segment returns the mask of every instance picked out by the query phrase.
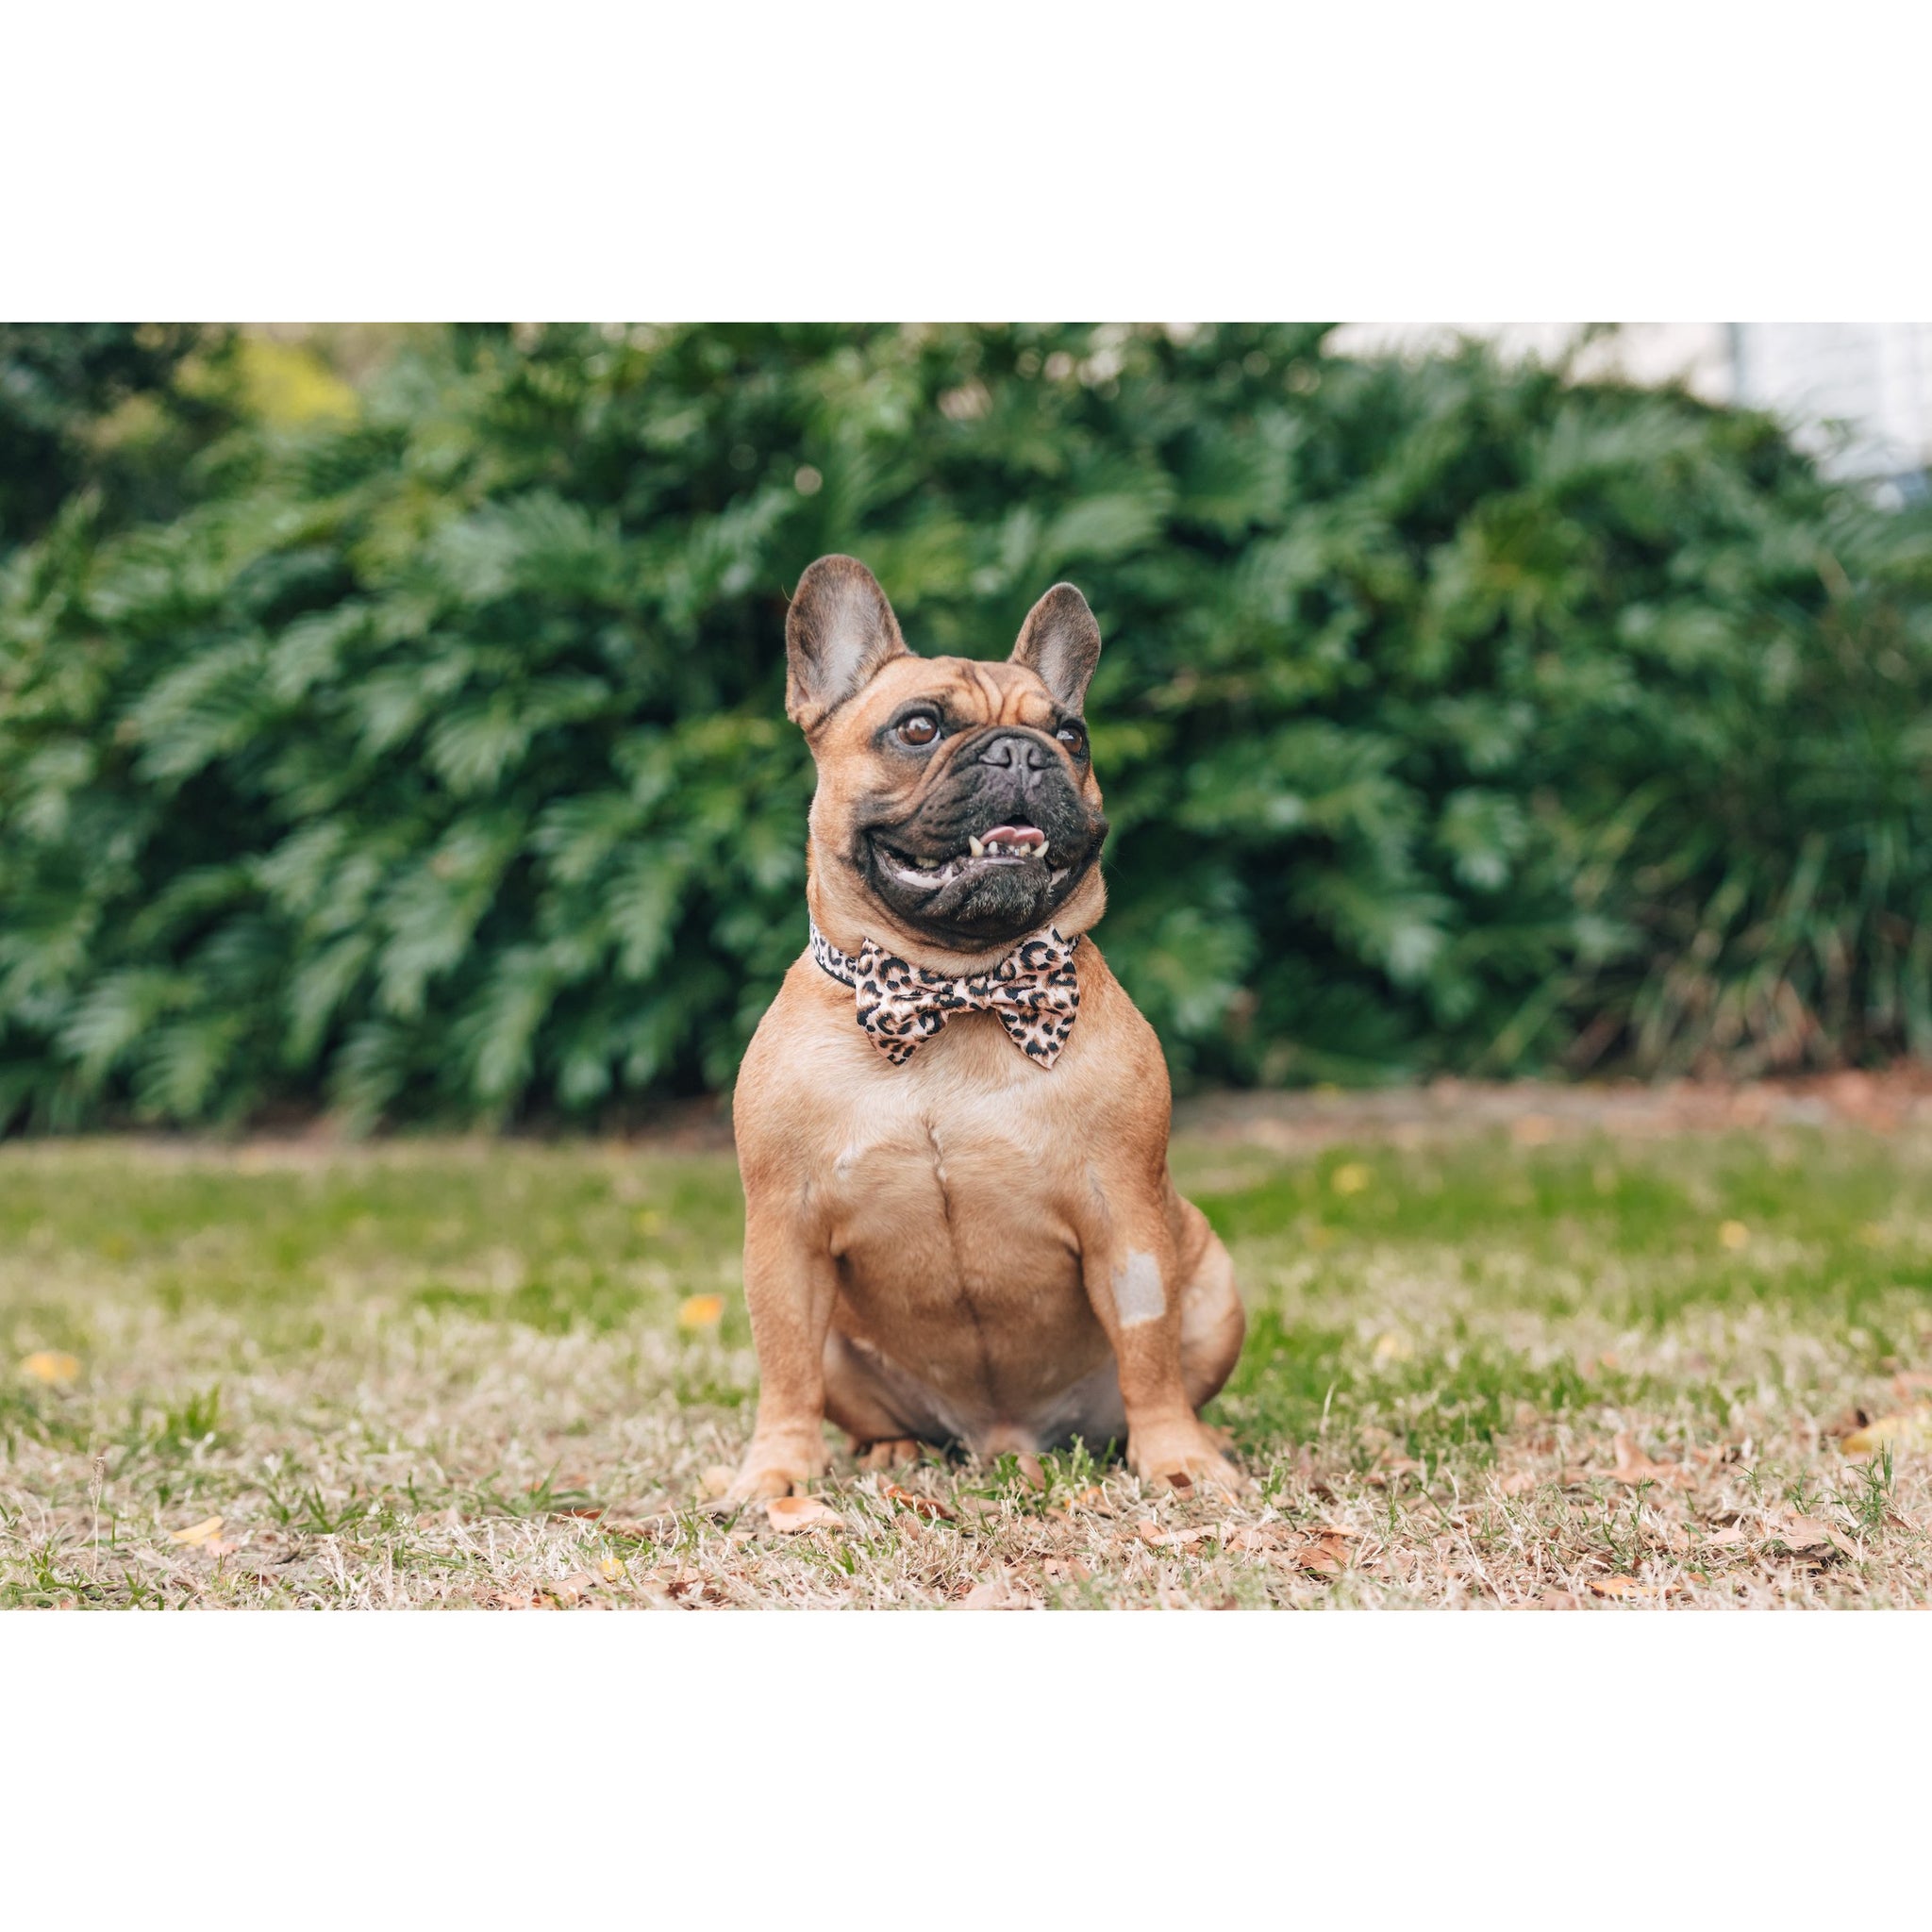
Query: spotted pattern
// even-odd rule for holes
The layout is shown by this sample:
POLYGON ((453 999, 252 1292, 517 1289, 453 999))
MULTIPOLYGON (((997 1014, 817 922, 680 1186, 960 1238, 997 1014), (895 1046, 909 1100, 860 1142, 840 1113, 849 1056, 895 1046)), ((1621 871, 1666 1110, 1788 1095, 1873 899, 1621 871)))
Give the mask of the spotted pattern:
POLYGON ((903 1065, 921 1043, 936 1035, 953 1013, 973 1010, 995 1012, 1015 1045, 1042 1069, 1052 1068, 1070 1034, 1080 1006, 1075 955, 1079 935, 1069 941, 1050 927, 1025 940, 997 967, 977 974, 955 976, 918 967, 866 940, 856 956, 836 949, 812 923, 809 937, 813 958, 826 974, 856 990, 857 1022, 891 1063, 903 1065))

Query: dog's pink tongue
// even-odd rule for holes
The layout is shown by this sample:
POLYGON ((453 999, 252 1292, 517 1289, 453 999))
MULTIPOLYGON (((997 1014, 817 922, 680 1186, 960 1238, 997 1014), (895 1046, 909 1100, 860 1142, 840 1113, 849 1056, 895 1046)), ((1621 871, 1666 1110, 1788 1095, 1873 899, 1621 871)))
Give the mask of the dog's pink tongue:
POLYGON ((1007 843, 1034 842, 1044 844, 1046 841, 1043 832, 1034 826, 1003 824, 992 828, 980 835, 983 843, 1002 842, 1007 843))

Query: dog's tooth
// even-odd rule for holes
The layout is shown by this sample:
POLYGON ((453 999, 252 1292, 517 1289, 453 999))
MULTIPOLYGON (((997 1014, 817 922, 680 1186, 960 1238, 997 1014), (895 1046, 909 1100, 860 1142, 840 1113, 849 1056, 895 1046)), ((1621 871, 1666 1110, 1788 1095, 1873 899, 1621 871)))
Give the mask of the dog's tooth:
POLYGON ((980 839, 975 835, 969 835, 969 848, 972 856, 977 858, 985 856, 986 848, 980 839))
POLYGON ((928 858, 920 858, 915 861, 922 870, 933 870, 938 866, 939 860, 928 858))

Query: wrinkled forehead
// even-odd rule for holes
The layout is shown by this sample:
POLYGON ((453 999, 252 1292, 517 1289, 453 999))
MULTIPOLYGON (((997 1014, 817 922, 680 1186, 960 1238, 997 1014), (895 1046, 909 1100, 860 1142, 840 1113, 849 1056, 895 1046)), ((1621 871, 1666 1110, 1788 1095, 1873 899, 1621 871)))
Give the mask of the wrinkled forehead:
POLYGON ((1020 724, 1051 732, 1063 715, 1036 672, 1007 661, 983 661, 949 657, 922 658, 909 655, 892 659, 877 673, 866 689, 861 704, 851 708, 864 713, 868 730, 907 707, 922 702, 930 703, 952 729, 996 724, 1020 724))

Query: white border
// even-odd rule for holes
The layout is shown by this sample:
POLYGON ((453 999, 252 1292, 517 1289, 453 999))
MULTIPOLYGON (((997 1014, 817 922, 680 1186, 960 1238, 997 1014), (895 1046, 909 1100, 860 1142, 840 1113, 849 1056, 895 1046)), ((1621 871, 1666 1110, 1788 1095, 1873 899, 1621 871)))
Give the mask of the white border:
POLYGON ((0 1621, 10 1904, 141 1899, 142 1919, 246 1907, 279 1924, 505 1924, 582 1918, 658 1924, 674 1909, 724 1925, 885 1920, 937 1925, 1226 1923, 1257 1907, 1272 1922, 1566 1924, 1795 1923, 1853 1912, 1860 1924, 1917 1923, 1927 1689, 1920 1618, 1593 1612, 1570 1615, 666 1615, 17 1616, 0 1621))
POLYGON ((705 8, 344 0, 322 11, 199 0, 163 8, 106 0, 84 8, 14 9, 0 47, 10 80, 0 146, 8 206, 0 316, 372 320, 496 316, 824 318, 1515 315, 1597 319, 1905 317, 1932 309, 1923 205, 1924 77, 1932 69, 1932 12, 1890 4, 1631 0, 1611 10, 1505 1, 1141 8, 991 0, 964 11, 869 3, 705 8))

